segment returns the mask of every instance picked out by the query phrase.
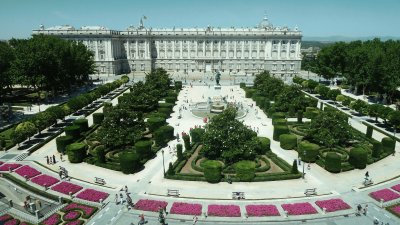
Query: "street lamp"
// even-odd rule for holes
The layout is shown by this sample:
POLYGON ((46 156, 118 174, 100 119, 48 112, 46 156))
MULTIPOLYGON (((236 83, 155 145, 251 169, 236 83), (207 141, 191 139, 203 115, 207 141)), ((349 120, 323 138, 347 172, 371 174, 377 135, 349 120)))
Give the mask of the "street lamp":
MULTIPOLYGON (((305 163, 303 159, 303 172, 302 177, 304 180, 305 174, 305 172, 304 174, 305 170, 305 163)), ((303 153, 303 157, 304 159, 306 155, 306 151, 304 151, 303 153)))
MULTIPOLYGON (((162 148, 161 153, 162 151, 163 163, 163 169, 164 179, 166 174, 165 172, 165 168, 164 155, 164 151, 162 148)), ((304 167, 303 170, 304 172, 304 167)))

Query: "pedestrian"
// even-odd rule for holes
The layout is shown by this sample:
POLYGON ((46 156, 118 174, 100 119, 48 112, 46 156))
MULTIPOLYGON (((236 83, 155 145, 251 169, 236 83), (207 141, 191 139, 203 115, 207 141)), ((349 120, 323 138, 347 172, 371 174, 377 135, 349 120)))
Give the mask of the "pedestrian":
POLYGON ((60 161, 64 160, 63 159, 63 156, 61 152, 60 157, 60 161))
POLYGON ((60 179, 62 179, 62 177, 63 173, 60 169, 59 174, 60 179))
POLYGON ((359 204, 357 206, 357 214, 355 215, 360 216, 361 214, 362 206, 359 204))
POLYGON ((49 158, 50 157, 46 156, 47 166, 49 163, 49 158))
POLYGON ((53 153, 52 159, 53 157, 53 164, 57 163, 56 162, 56 158, 54 154, 53 153))
POLYGON ((143 213, 139 215, 140 219, 139 223, 140 225, 145 224, 145 220, 144 215, 143 213))
POLYGON ((369 174, 368 170, 365 174, 365 177, 368 178, 369 178, 369 174))
POLYGON ((124 194, 120 193, 120 204, 123 204, 123 195, 124 194))
POLYGON ((128 188, 126 184, 125 187, 125 193, 128 193, 128 188))
POLYGON ((41 202, 38 198, 35 202, 36 202, 36 205, 40 210, 41 206, 41 202))
POLYGON ((363 214, 366 216, 367 215, 368 205, 369 204, 366 204, 363 210, 363 214))
POLYGON ((49 157, 48 155, 49 161, 50 166, 52 163, 52 157, 51 156, 49 157))
POLYGON ((118 194, 115 194, 115 203, 118 204, 118 194))
POLYGON ((195 215, 193 218, 193 225, 195 225, 197 223, 198 219, 197 215, 196 217, 195 215))

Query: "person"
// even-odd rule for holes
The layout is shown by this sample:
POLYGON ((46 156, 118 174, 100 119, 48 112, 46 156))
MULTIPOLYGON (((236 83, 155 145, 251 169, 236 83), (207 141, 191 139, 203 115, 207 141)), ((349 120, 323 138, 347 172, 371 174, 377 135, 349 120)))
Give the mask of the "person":
POLYGON ((46 156, 47 163, 49 166, 50 161, 49 163, 49 158, 50 157, 46 156))
POLYGON ((359 204, 357 206, 357 211, 356 215, 358 216, 361 215, 362 206, 359 204))
POLYGON ((368 170, 365 174, 365 177, 368 178, 369 178, 369 174, 368 170))
POLYGON ((139 223, 138 224, 140 225, 145 224, 145 220, 144 215, 143 213, 139 215, 140 219, 139 223))
POLYGON ((118 194, 115 194, 115 203, 118 204, 118 194))
POLYGON ((128 188, 126 184, 125 187, 125 193, 128 193, 128 188))
POLYGON ((56 162, 56 158, 54 154, 53 153, 52 159, 53 157, 53 164, 57 163, 56 162))
POLYGON ((63 155, 61 153, 60 155, 60 161, 64 160, 63 159, 63 155))
POLYGON ((369 204, 366 204, 363 210, 363 214, 366 216, 367 215, 368 205, 369 204))
POLYGON ((197 223, 198 219, 197 215, 196 217, 195 215, 193 218, 193 225, 195 225, 197 223))

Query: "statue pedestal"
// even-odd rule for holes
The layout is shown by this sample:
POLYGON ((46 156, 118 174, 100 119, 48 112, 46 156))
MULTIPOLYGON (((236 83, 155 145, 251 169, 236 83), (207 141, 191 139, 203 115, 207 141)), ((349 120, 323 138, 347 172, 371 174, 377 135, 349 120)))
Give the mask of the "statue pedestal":
POLYGON ((221 86, 219 85, 215 85, 214 88, 216 90, 221 90, 221 86))

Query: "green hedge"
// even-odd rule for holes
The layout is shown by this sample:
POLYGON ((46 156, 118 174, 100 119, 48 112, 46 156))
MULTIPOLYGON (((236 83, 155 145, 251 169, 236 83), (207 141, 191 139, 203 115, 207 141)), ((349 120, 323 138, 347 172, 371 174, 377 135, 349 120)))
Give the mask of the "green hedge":
POLYGON ((177 151, 177 155, 178 161, 179 161, 183 159, 183 155, 182 152, 183 148, 182 144, 178 144, 176 145, 177 151))
POLYGON ((157 117, 167 118, 168 116, 166 114, 158 112, 153 112, 147 115, 148 118, 157 117))
POLYGON ((205 132, 205 129, 201 128, 194 128, 196 129, 192 129, 190 132, 191 139, 193 143, 201 143, 202 141, 203 136, 205 132))
POLYGON ((393 139, 388 137, 384 137, 381 142, 382 144, 382 150, 385 152, 390 154, 394 152, 395 150, 396 141, 393 139))
POLYGON ((150 141, 140 141, 136 142, 134 146, 135 146, 136 152, 140 158, 150 158, 153 154, 153 152, 151 150, 152 142, 150 141))
POLYGON ((245 89, 245 97, 248 98, 252 98, 253 95, 256 91, 256 89, 252 89, 248 88, 250 89, 245 89))
POLYGON ((171 103, 165 102, 167 103, 159 103, 159 108, 166 108, 171 109, 171 112, 172 110, 174 106, 174 105, 175 104, 171 103))
POLYGON ((68 126, 64 128, 64 129, 66 136, 71 136, 75 139, 79 138, 80 136, 80 127, 76 125, 70 125, 72 126, 68 126))
POLYGON ((237 162, 234 166, 236 174, 236 177, 240 179, 238 180, 245 182, 249 182, 253 180, 255 176, 255 163, 251 161, 239 161, 241 162, 237 162))
POLYGON ((156 130, 162 126, 166 123, 166 119, 163 117, 151 117, 147 119, 147 124, 149 128, 150 131, 152 132, 156 130))
POLYGON ((379 158, 382 152, 382 143, 377 141, 374 141, 373 144, 372 153, 372 157, 377 158, 379 158))
POLYGON ((61 136, 56 138, 56 142, 57 150, 59 153, 65 154, 66 148, 66 146, 72 143, 73 143, 74 139, 72 136, 68 136, 69 135, 65 136, 61 136))
POLYGON ((66 151, 68 156, 69 161, 72 163, 81 163, 87 155, 87 145, 83 143, 72 143, 66 147, 66 151))
POLYGON ((101 163, 105 163, 106 162, 105 153, 106 155, 105 151, 105 147, 104 145, 100 145, 95 148, 95 151, 97 162, 101 163))
POLYGON ((207 182, 212 183, 217 183, 221 180, 222 176, 222 166, 220 162, 212 160, 207 160, 206 162, 202 163, 202 164, 204 171, 204 176, 207 182))
POLYGON ((125 174, 130 174, 135 172, 141 168, 140 158, 139 155, 134 152, 123 152, 122 154, 121 152, 119 159, 121 171, 125 174))
POLYGON ((182 89, 182 81, 175 81, 175 90, 179 91, 180 90, 182 89))
POLYGON ((169 97, 165 97, 165 102, 168 103, 173 104, 174 105, 177 99, 178 98, 171 96, 167 96, 169 97))
POLYGON ((256 99, 256 105, 260 107, 260 108, 264 108, 264 103, 265 105, 266 98, 262 96, 258 96, 256 99))
POLYGON ((298 148, 299 155, 301 156, 302 161, 307 162, 315 162, 317 159, 319 152, 320 146, 316 144, 305 141, 303 141, 299 143, 298 148))
POLYGON ((156 144, 156 145, 160 146, 164 146, 168 141, 173 139, 174 137, 174 128, 168 125, 167 126, 163 126, 158 129, 154 132, 154 137, 156 144))
POLYGON ((341 157, 337 154, 333 152, 329 152, 326 154, 325 161, 325 169, 330 172, 335 173, 339 173, 341 170, 341 157))
POLYGON ((285 134, 289 134, 289 129, 287 125, 278 125, 274 126, 273 136, 273 140, 278 141, 279 141, 279 139, 280 135, 285 134))
POLYGON ((86 119, 78 119, 74 121, 73 122, 74 125, 79 126, 80 130, 80 133, 87 132, 85 131, 89 130, 88 120, 86 119))
POLYGON ((285 119, 286 118, 286 114, 283 112, 276 112, 274 113, 273 113, 271 117, 273 118, 271 119, 285 119))
POLYGON ((293 134, 283 134, 279 136, 280 146, 282 149, 289 150, 295 149, 297 146, 297 136, 293 134))
POLYGON ((94 124, 98 124, 100 125, 104 119, 104 113, 93 113, 93 122, 94 124))
POLYGON ((373 131, 373 127, 371 126, 367 126, 366 137, 368 138, 372 138, 373 131))
POLYGON ((273 126, 278 125, 287 125, 287 120, 282 118, 274 118, 276 119, 272 119, 272 124, 273 126))
POLYGON ((190 151, 191 147, 190 136, 186 134, 187 135, 183 135, 182 138, 184 142, 184 146, 186 151, 190 151))
POLYGON ((265 137, 257 137, 258 141, 257 153, 260 155, 262 155, 271 150, 270 147, 271 142, 269 138, 265 137))
POLYGON ((239 84, 241 86, 239 87, 243 89, 246 88, 246 83, 242 82, 239 84))
POLYGON ((358 147, 351 149, 351 150, 349 154, 349 163, 355 167, 355 168, 362 169, 366 168, 368 157, 368 153, 366 149, 359 147, 358 147))
POLYGON ((168 118, 169 116, 172 112, 172 109, 170 108, 158 108, 158 112, 163 114, 167 115, 168 118))
POLYGON ((306 107, 306 112, 304 113, 304 117, 309 118, 307 119, 312 119, 316 117, 319 114, 319 110, 317 108, 313 107, 306 107))

